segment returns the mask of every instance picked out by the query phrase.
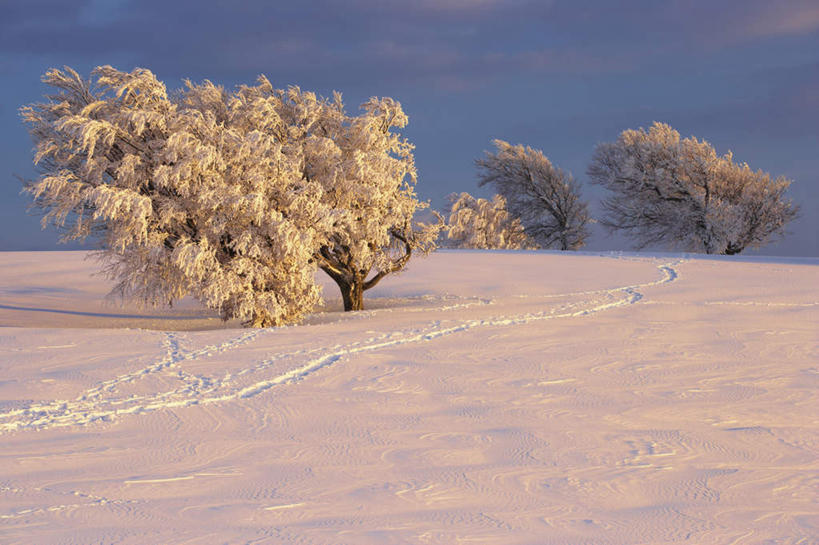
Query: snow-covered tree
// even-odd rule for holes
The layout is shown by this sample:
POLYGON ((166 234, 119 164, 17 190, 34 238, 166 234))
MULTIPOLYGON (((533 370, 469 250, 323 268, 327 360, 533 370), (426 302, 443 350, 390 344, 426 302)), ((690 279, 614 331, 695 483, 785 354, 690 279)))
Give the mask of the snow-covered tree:
POLYGON ((363 113, 356 117, 346 116, 340 98, 337 94, 335 100, 325 104, 325 112, 319 124, 305 145, 304 178, 319 183, 324 190, 322 203, 331 210, 332 224, 323 232, 323 243, 316 255, 317 263, 340 287, 345 310, 359 310, 363 308, 363 292, 375 286, 386 275, 403 270, 414 251, 426 254, 434 249, 440 225, 413 223, 414 213, 428 205, 418 201, 414 191, 417 176, 412 152, 413 146, 392 129, 404 127, 409 121, 398 102, 389 98, 371 99, 362 106, 363 113))
MULTIPOLYGON (((37 146, 35 162, 45 174, 27 188, 44 212, 43 224, 51 222, 64 229, 63 240, 97 237, 108 274, 117 280, 116 292, 154 304, 171 302, 190 293, 226 319, 238 317, 257 327, 297 320, 318 301, 319 294, 309 265, 327 212, 317 205, 323 189, 318 184, 300 183, 302 149, 256 129, 262 124, 222 89, 207 82, 201 85, 190 84, 175 98, 170 98, 163 84, 148 70, 138 69, 128 73, 103 66, 94 71, 95 81, 85 81, 71 69, 48 71, 43 80, 58 91, 46 102, 21 109, 37 146)), ((276 129, 289 136, 299 127, 260 111, 258 116, 271 119, 268 133, 276 129)))
POLYGON ((514 146, 502 140, 493 140, 498 151, 486 153, 485 157, 476 161, 479 171, 479 186, 490 184, 506 199, 509 213, 520 220, 527 235, 543 248, 557 247, 562 250, 576 250, 583 246, 588 235, 587 225, 590 221, 587 204, 580 199, 580 186, 570 174, 554 166, 541 151, 519 145, 514 146))
MULTIPOLYGON (((343 116, 340 96, 329 102, 297 88, 277 90, 262 76, 256 86, 243 86, 232 93, 207 81, 200 84, 187 83, 184 89, 171 96, 149 70, 119 71, 107 66, 96 69, 90 82, 70 69, 48 71, 43 80, 57 90, 45 102, 21 108, 37 148, 35 162, 44 174, 26 188, 44 214, 43 225, 53 223, 63 230, 63 240, 97 238, 108 275, 117 280, 115 292, 154 304, 170 303, 190 293, 225 318, 242 318, 247 325, 261 327, 297 321, 321 299, 314 274, 324 251, 340 239, 356 249, 365 245, 368 255, 391 255, 390 241, 377 237, 377 229, 350 231, 351 217, 386 217, 371 208, 384 205, 382 182, 372 182, 370 192, 346 182, 353 171, 363 179, 368 173, 381 173, 387 160, 371 150, 387 138, 371 100, 360 118, 343 116), (342 199, 332 193, 336 186, 357 192, 342 199)), ((413 177, 408 180, 396 178, 392 194, 396 211, 381 227, 386 233, 404 227, 408 240, 425 239, 406 227, 417 202, 412 191, 413 177)), ((394 156, 394 148, 381 147, 383 155, 394 156)))
POLYGON ((736 164, 731 153, 719 157, 710 143, 692 137, 681 139, 680 134, 668 125, 656 122, 647 130, 623 130, 616 142, 598 144, 588 171, 590 179, 614 193, 603 202, 606 216, 601 222, 610 229, 622 231, 634 238, 638 247, 659 244, 704 253, 737 254, 747 247, 757 247, 766 243, 774 236, 783 234, 785 225, 797 215, 798 209, 784 195, 791 181, 783 177, 773 179, 768 173, 751 170, 748 164, 736 164))
POLYGON ((496 194, 491 200, 481 198, 477 199, 465 192, 458 194, 453 193, 449 196, 450 204, 448 219, 445 228, 448 239, 453 246, 460 248, 489 249, 534 249, 538 246, 525 233, 523 227, 518 219, 511 216, 506 209, 506 201, 504 197, 496 194))
POLYGON ((405 267, 413 252, 424 254, 433 250, 440 225, 413 223, 413 215, 428 204, 419 201, 414 192, 417 176, 412 152, 415 147, 394 131, 407 125, 408 119, 398 102, 390 98, 372 98, 362 105, 361 116, 346 115, 340 94, 336 93, 332 100, 320 100, 314 94, 292 87, 287 92, 273 89, 266 81, 255 87, 242 87, 237 95, 251 119, 262 118, 260 130, 282 141, 289 141, 300 150, 300 183, 317 184, 321 189, 317 198, 325 221, 315 227, 319 232, 320 243, 314 254, 314 262, 336 282, 341 292, 345 310, 363 309, 363 292, 375 286, 386 275, 400 271, 405 267), (267 127, 268 118, 285 120, 289 125, 300 128, 292 135, 267 127))

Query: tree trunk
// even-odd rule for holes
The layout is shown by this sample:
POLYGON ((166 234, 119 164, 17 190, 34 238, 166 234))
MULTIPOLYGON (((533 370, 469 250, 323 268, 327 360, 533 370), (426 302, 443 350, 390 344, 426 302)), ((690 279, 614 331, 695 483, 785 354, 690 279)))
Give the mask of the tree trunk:
POLYGON ((561 251, 567 251, 570 249, 567 237, 563 234, 560 239, 561 247, 561 251))
POLYGON ((405 251, 404 255, 392 261, 389 266, 379 270, 368 280, 372 267, 356 267, 348 248, 342 247, 334 251, 328 247, 322 248, 317 258, 319 262, 319 267, 333 279, 338 286, 342 296, 345 311, 364 310, 363 299, 364 291, 373 288, 387 275, 402 270, 412 254, 412 247, 408 239, 401 232, 393 230, 391 234, 394 238, 403 243, 405 251))
MULTIPOLYGON (((254 312, 251 318, 241 323, 244 327, 255 328, 266 328, 281 325, 281 323, 274 320, 272 318, 267 312, 254 312)), ((228 318, 223 317, 223 320, 227 320, 228 318)))
POLYGON ((363 310, 363 281, 358 281, 354 280, 350 283, 337 281, 337 283, 341 292, 345 311, 363 310))
POLYGON ((347 271, 342 271, 328 267, 321 267, 334 281, 337 285, 341 293, 345 312, 346 311, 363 310, 363 294, 365 290, 365 279, 362 275, 347 271))
POLYGON ((734 255, 738 254, 742 252, 744 248, 744 246, 737 244, 729 243, 724 251, 724 255, 734 255))

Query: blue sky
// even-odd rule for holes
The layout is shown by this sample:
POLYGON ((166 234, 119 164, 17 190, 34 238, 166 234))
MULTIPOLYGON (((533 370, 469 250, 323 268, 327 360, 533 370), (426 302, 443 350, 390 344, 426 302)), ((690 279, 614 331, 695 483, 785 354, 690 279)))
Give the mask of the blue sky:
MULTIPOLYGON (((819 3, 815 0, 672 0, 662 1, 564 0, 531 2, 523 0, 328 0, 293 2, 262 0, 227 2, 151 0, 0 0, 0 197, 0 250, 57 249, 55 232, 40 230, 38 218, 26 213, 27 197, 19 195, 20 178, 34 178, 30 139, 18 116, 18 106, 40 100, 46 89, 38 79, 50 67, 68 65, 87 75, 97 65, 109 64, 126 71, 138 66, 149 68, 172 89, 184 79, 208 79, 227 86, 252 82, 262 72, 277 86, 298 85, 325 95, 340 90, 350 111, 370 96, 392 96, 401 102, 411 121, 404 133, 415 145, 419 173, 418 194, 440 209, 448 192, 466 191, 485 197, 487 189, 477 189, 474 162, 498 138, 542 149, 551 160, 584 182, 584 194, 594 205, 605 194, 585 181, 585 170, 596 143, 614 140, 620 131, 665 121, 685 135, 709 140, 721 154, 731 150, 738 161, 794 180, 789 196, 803 208, 784 240, 764 247, 759 254, 819 257, 819 3)), ((629 242, 596 230, 588 250, 629 249, 629 242)))

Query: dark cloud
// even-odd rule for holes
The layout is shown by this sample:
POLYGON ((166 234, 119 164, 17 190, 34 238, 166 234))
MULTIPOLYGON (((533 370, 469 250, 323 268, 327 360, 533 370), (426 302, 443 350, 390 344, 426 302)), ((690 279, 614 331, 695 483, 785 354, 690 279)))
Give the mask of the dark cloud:
MULTIPOLYGON (((0 233, 24 224, 20 245, 3 240, 5 247, 25 247, 25 240, 40 246, 50 235, 38 235, 36 220, 24 217, 14 173, 31 177, 30 144, 15 111, 20 104, 36 100, 43 90, 37 79, 49 66, 71 65, 85 73, 100 63, 127 69, 144 65, 174 88, 185 78, 209 79, 228 86, 251 82, 262 72, 278 86, 297 84, 323 94, 342 90, 350 107, 372 95, 391 95, 401 100, 412 119, 406 133, 415 143, 422 182, 418 192, 438 205, 447 192, 475 189, 472 161, 496 137, 537 146, 581 178, 593 146, 627 128, 666 120, 682 132, 713 140, 720 150, 731 148, 754 166, 804 179, 819 169, 816 145, 819 140, 819 4, 814 0, 630 1, 590 0, 350 0, 205 2, 189 0, 29 0, 4 3, 0 20, 0 70, 4 81, 0 157, 9 172, 2 176, 0 207, 0 233)), ((805 237, 817 238, 817 220, 811 218, 794 237, 795 244, 774 247, 777 252, 819 252, 805 237)), ((796 194, 817 206, 819 191, 814 176, 813 188, 796 194)))
POLYGON ((683 23, 683 27, 696 36, 706 37, 711 44, 725 44, 746 42, 761 38, 808 34, 819 30, 819 4, 813 0, 783 0, 776 2, 765 0, 748 0, 739 5, 732 2, 699 3, 677 0, 668 5, 669 11, 683 23))

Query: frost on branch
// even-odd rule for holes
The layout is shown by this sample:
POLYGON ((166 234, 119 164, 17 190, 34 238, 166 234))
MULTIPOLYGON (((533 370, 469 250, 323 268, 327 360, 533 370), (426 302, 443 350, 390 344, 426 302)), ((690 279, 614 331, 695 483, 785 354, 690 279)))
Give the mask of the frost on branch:
POLYGON ((464 192, 459 195, 452 193, 449 197, 451 204, 446 228, 447 238, 454 247, 480 249, 534 249, 538 246, 525 233, 519 219, 512 217, 506 209, 506 200, 500 195, 495 195, 491 200, 476 198, 464 192))
POLYGON ((601 222, 612 230, 621 230, 633 237, 639 248, 656 244, 712 254, 737 254, 747 247, 758 247, 784 232, 785 225, 797 215, 799 209, 784 197, 791 181, 783 177, 772 179, 768 173, 752 171, 748 165, 734 163, 732 153, 719 157, 710 143, 691 137, 682 140, 679 133, 666 124, 655 122, 649 130, 627 130, 621 133, 616 142, 598 144, 588 171, 592 181, 610 190, 613 194, 602 203, 607 214, 601 222))
POLYGON ((476 161, 480 175, 479 186, 490 184, 506 199, 509 213, 520 220, 527 235, 543 248, 555 247, 564 250, 577 250, 583 246, 589 233, 587 225, 590 221, 586 202, 580 201, 580 186, 570 174, 554 166, 541 151, 519 145, 514 146, 502 140, 493 140, 497 149, 495 153, 487 152, 485 157, 476 161))
POLYGON ((325 268, 326 255, 343 255, 343 267, 354 266, 356 274, 374 269, 378 278, 405 265, 409 248, 431 249, 432 231, 410 226, 412 214, 421 205, 412 193, 415 176, 410 145, 389 130, 407 121, 397 102, 386 99, 369 101, 360 117, 345 115, 339 95, 332 102, 296 88, 277 90, 262 76, 255 86, 242 86, 232 93, 207 81, 197 85, 188 81, 184 89, 171 96, 148 69, 121 72, 108 66, 95 69, 89 82, 69 68, 48 71, 42 79, 56 90, 46 101, 20 109, 36 144, 35 161, 43 176, 25 187, 43 213, 43 225, 53 224, 62 230, 62 240, 96 238, 107 273, 117 280, 115 292, 153 304, 170 303, 190 293, 225 319, 239 318, 256 327, 299 321, 321 298, 313 276, 318 265, 325 268), (406 257, 395 257, 396 240, 407 240, 406 257))

